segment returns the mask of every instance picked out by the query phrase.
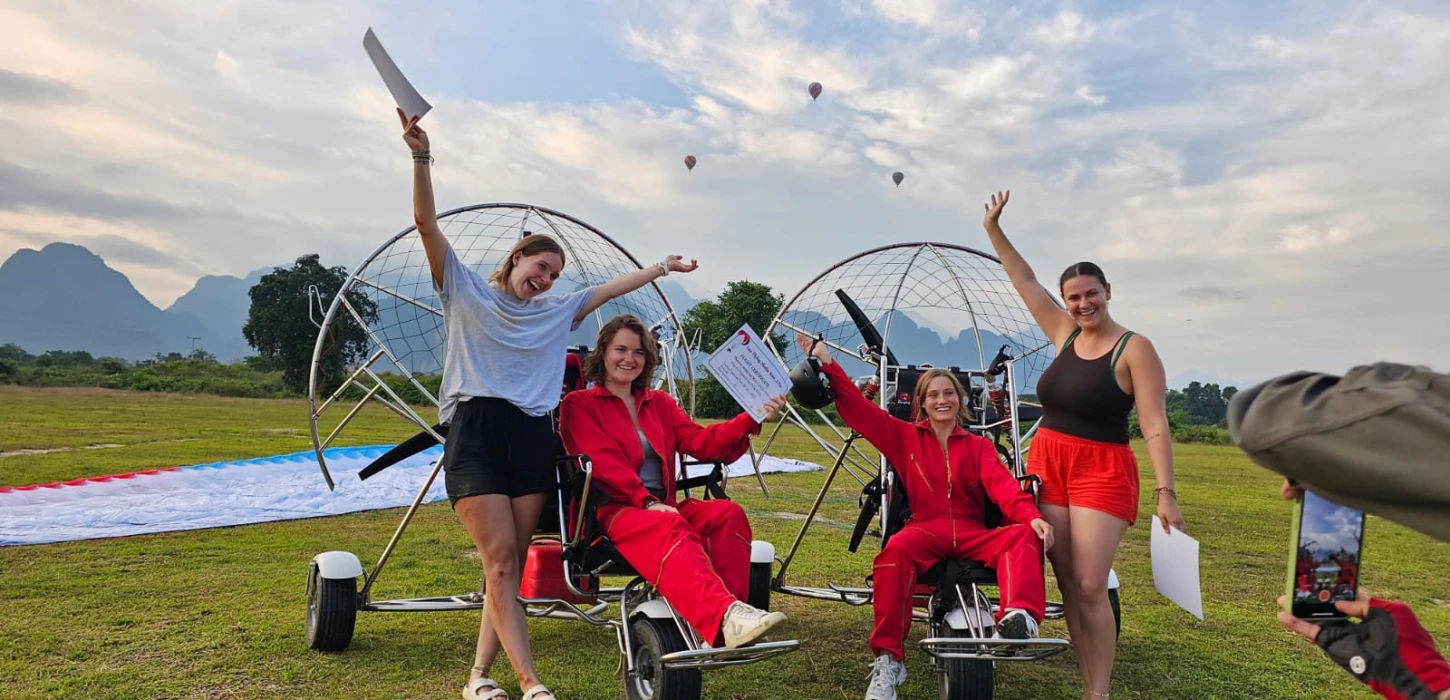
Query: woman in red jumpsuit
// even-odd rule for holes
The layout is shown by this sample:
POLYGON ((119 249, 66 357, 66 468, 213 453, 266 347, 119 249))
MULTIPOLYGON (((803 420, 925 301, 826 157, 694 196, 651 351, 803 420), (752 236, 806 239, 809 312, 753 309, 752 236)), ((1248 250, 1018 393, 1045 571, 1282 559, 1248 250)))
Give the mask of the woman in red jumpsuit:
MULTIPOLYGON (((561 404, 560 437, 570 452, 589 456, 595 480, 608 500, 598 510, 599 522, 619 553, 648 581, 711 646, 738 647, 752 642, 786 619, 783 613, 762 611, 747 604, 752 531, 743 509, 733 501, 688 499, 676 502, 675 471, 678 452, 700 459, 732 462, 742 456, 760 427, 748 413, 706 428, 693 422, 668 393, 647 387, 659 360, 654 340, 638 317, 622 314, 603 324, 594 349, 583 363, 582 375, 593 387, 569 393, 561 404)), ((768 421, 785 405, 783 396, 767 403, 768 421)))
POLYGON ((1044 548, 1051 546, 1052 529, 1002 461, 991 442, 960 427, 967 415, 961 383, 947 370, 930 370, 917 381, 912 413, 916 423, 899 420, 863 396, 841 366, 833 361, 825 345, 798 334, 802 349, 819 359, 834 391, 836 408, 842 420, 872 444, 892 463, 911 501, 911 520, 890 538, 873 562, 873 604, 875 624, 869 643, 875 656, 866 700, 894 700, 896 687, 905 680, 903 643, 912 621, 913 591, 919 574, 946 557, 977 559, 997 570, 1002 603, 996 626, 999 638, 1034 638, 1045 611, 1044 548), (1004 525, 990 530, 984 526, 985 498, 996 503, 1004 515, 1004 525))

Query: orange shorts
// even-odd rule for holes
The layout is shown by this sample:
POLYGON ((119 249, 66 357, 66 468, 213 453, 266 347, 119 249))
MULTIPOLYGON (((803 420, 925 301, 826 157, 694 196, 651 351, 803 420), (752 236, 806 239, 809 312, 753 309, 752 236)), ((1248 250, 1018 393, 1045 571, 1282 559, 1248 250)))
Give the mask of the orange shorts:
POLYGON ((1042 479, 1040 503, 1062 507, 1077 506, 1102 511, 1134 525, 1138 514, 1139 484, 1138 468, 1135 455, 1128 445, 1090 440, 1039 427, 1031 442, 1026 472, 1042 479))

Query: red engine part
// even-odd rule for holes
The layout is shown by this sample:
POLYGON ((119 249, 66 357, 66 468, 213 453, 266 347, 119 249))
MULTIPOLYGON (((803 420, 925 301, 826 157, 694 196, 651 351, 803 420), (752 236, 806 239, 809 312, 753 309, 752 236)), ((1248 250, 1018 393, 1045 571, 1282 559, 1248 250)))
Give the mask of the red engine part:
MULTIPOLYGON (((562 599, 578 604, 587 604, 593 602, 590 598, 573 594, 566 585, 564 565, 562 559, 562 542, 552 539, 542 539, 531 542, 520 584, 520 596, 529 599, 562 599)), ((585 591, 597 588, 596 576, 580 576, 575 582, 576 587, 585 591)))
POLYGON ((1010 422, 1012 417, 1011 412, 1011 408, 1006 400, 1005 392, 1001 386, 999 386, 994 378, 989 381, 988 390, 989 398, 997 414, 998 420, 1010 422))

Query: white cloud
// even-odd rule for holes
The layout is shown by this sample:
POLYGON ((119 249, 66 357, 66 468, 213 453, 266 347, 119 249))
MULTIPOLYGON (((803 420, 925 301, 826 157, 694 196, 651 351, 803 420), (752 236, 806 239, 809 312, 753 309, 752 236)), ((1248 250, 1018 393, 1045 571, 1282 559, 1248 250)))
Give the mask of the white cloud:
MULTIPOLYGON (((990 190, 1014 190, 1005 225, 1044 280, 1079 258, 1100 261, 1115 284, 1114 311, 1161 348, 1171 376, 1193 368, 1245 382, 1304 362, 1327 370, 1382 357, 1441 363, 1450 328, 1430 324, 1449 251, 1450 198, 1441 164, 1450 159, 1450 17, 1367 2, 1301 28, 1205 25, 1183 11, 1115 18, 1089 11, 973 9, 964 3, 861 1, 849 23, 871 23, 870 40, 824 30, 831 7, 773 0, 735 3, 639 0, 618 33, 621 52, 666 77, 686 96, 677 109, 627 97, 584 104, 488 103, 471 99, 457 77, 420 80, 435 108, 425 124, 434 138, 440 209, 486 201, 532 201, 580 216, 646 259, 674 251, 701 258, 690 284, 714 288, 748 275, 789 294, 836 259, 894 240, 944 240, 989 249, 980 227, 981 203, 990 190), (817 103, 804 90, 813 79, 827 86, 817 103), (700 159, 692 173, 680 162, 686 152, 700 159), (907 173, 900 189, 889 181, 894 169, 907 173), (1233 294, 1183 293, 1212 288, 1233 294)), ((382 239, 409 224, 408 163, 386 92, 360 52, 361 27, 389 11, 368 3, 343 10, 325 2, 197 3, 160 7, 137 0, 80 6, 21 0, 0 9, 15 39, 0 46, 0 69, 42 78, 71 91, 65 100, 36 97, 4 105, 0 141, 6 160, 120 201, 188 214, 177 220, 118 221, 74 211, 0 211, 0 254, 41 237, 121 236, 172 254, 200 271, 239 274, 316 249, 332 264, 352 264, 382 239)), ((462 19, 430 16, 381 33, 403 68, 427 79, 426 65, 464 65, 459 48, 427 40, 437 25, 462 19)), ((117 262, 144 293, 163 300, 185 291, 185 275, 117 262)))
POLYGON ((1097 31, 1097 24, 1075 11, 1066 10, 1058 13, 1052 20, 1034 27, 1028 34, 1028 38, 1039 43, 1055 47, 1073 46, 1088 42, 1097 31))
POLYGON ((1096 106, 1100 106, 1107 103, 1107 98, 1099 94, 1094 94, 1090 85, 1081 85, 1074 92, 1074 97, 1085 103, 1096 106))
POLYGON ((930 34, 947 37, 958 36, 974 41, 980 38, 985 22, 982 17, 962 3, 949 0, 871 0, 871 7, 877 15, 894 23, 907 24, 930 34))

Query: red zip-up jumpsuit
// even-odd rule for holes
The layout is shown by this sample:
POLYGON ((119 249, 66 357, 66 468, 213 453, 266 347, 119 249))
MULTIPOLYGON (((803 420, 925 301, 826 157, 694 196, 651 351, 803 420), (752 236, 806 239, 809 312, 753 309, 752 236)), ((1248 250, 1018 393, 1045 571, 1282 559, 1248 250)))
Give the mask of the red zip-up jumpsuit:
POLYGON ((720 644, 719 631, 724 614, 732 602, 748 600, 752 531, 743 509, 733 501, 689 499, 676 503, 677 454, 684 453, 697 459, 732 463, 748 450, 750 437, 761 429, 748 413, 706 428, 695 423, 668 393, 649 388, 634 395, 640 429, 661 460, 665 503, 677 507, 679 514, 646 510, 641 506, 652 497, 639 476, 645 454, 624 402, 600 385, 589 389, 571 392, 563 399, 560 414, 560 434, 569 453, 588 455, 593 467, 593 478, 610 500, 597 511, 604 531, 624 558, 712 645, 720 644))
POLYGON ((869 642, 874 655, 889 653, 899 660, 904 659, 903 643, 912 621, 913 592, 919 575, 942 559, 957 557, 978 560, 997 570, 1002 610, 1019 607, 1041 622, 1046 604, 1042 543, 1028 523, 1042 517, 1033 500, 1001 461, 992 443, 959 427, 949 436, 945 453, 929 420, 913 423, 898 419, 864 397, 839 364, 833 361, 823 366, 834 390, 836 408, 843 421, 877 448, 892 464, 901 479, 911 506, 911 520, 891 538, 873 561, 873 605, 876 623, 869 642), (984 525, 984 499, 989 496, 1003 512, 1003 525, 989 530, 984 525))

